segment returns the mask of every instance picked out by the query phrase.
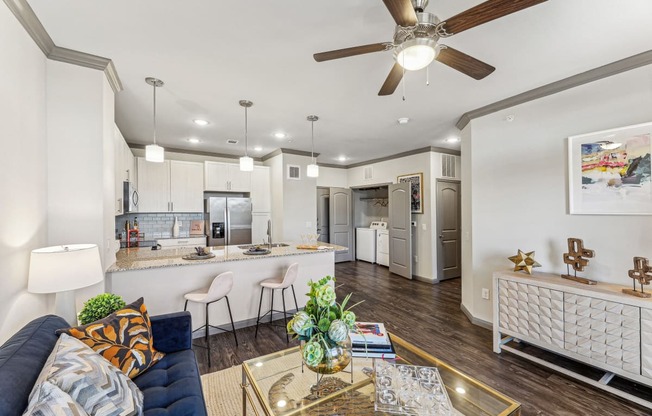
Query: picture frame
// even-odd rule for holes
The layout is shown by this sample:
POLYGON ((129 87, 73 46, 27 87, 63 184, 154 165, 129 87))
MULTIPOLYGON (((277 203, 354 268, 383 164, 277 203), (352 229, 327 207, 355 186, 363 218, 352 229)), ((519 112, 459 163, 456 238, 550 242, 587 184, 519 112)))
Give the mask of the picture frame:
POLYGON ((413 173, 411 174, 401 175, 397 177, 397 183, 409 182, 411 185, 411 189, 410 193, 411 197, 411 212, 414 214, 423 214, 423 173, 413 173))
POLYGON ((652 215, 652 185, 650 156, 652 152, 652 122, 645 123, 568 137, 568 207, 570 215, 652 215))

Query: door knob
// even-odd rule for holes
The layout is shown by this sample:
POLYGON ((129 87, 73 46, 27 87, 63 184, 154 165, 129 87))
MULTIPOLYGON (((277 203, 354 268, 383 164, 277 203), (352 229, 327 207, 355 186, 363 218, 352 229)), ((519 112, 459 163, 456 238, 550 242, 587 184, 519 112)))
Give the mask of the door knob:
POLYGON ((439 239, 443 239, 443 234, 440 234, 439 237, 439 239))

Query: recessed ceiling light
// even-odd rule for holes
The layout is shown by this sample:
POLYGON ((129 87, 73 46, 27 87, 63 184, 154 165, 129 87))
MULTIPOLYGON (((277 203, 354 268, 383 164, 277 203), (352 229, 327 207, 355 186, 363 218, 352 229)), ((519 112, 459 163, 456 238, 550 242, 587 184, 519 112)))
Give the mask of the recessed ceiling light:
POLYGON ((262 147, 260 146, 255 146, 254 149, 256 151, 262 151, 262 147))
POLYGON ((506 116, 504 120, 507 122, 513 122, 515 119, 515 115, 511 114, 510 114, 506 116))
POLYGON ((275 134, 274 132, 274 137, 278 139, 282 139, 286 138, 286 134, 282 132, 276 132, 275 134))
POLYGON ((455 137, 453 136, 454 137, 450 137, 446 139, 445 138, 445 142, 450 143, 455 143, 460 141, 460 139, 459 137, 455 137))
POLYGON ((402 117, 397 120, 398 124, 407 124, 410 120, 410 119, 406 117, 402 117))
POLYGON ((192 144, 197 144, 201 142, 201 140, 197 138, 193 138, 195 137, 191 138, 188 138, 187 141, 192 144))
POLYGON ((339 161, 343 162, 347 160, 347 157, 345 156, 340 156, 336 159, 339 161))
POLYGON ((209 122, 205 120, 199 119, 194 119, 193 122, 198 125, 201 126, 205 126, 209 124, 209 122))

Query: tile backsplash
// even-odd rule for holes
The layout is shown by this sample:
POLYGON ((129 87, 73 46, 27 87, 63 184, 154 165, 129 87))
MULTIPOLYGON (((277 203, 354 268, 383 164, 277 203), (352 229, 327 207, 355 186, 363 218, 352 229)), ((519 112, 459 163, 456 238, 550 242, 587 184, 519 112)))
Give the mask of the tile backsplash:
POLYGON ((132 225, 137 217, 140 233, 144 233, 144 240, 155 240, 161 238, 172 238, 172 231, 175 215, 180 222, 179 233, 179 237, 184 238, 189 236, 190 224, 191 220, 204 220, 204 213, 132 213, 115 217, 116 223, 116 237, 123 241, 125 240, 125 223, 128 219, 132 225))

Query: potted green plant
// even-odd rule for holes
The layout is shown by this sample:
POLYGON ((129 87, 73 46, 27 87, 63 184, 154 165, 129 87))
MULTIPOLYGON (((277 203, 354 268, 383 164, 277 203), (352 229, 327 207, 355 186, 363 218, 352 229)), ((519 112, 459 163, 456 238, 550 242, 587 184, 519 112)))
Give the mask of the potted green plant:
POLYGON ((303 360, 307 367, 320 374, 331 374, 344 370, 351 360, 351 342, 349 336, 349 331, 356 330, 356 315, 350 309, 357 305, 345 308, 352 294, 347 295, 341 303, 337 302, 335 290, 331 282, 335 283, 335 278, 327 276, 315 283, 311 280, 308 284, 310 288, 308 295, 309 299, 303 311, 298 311, 287 325, 288 332, 302 341, 301 350, 303 360))
POLYGON ((85 325, 97 321, 126 306, 125 302, 120 296, 109 293, 103 293, 92 298, 85 302, 83 307, 78 317, 81 325, 85 325))

